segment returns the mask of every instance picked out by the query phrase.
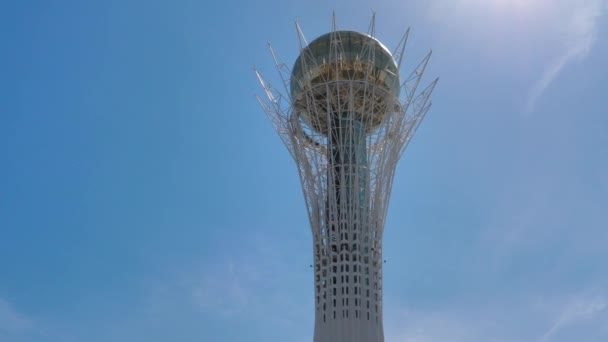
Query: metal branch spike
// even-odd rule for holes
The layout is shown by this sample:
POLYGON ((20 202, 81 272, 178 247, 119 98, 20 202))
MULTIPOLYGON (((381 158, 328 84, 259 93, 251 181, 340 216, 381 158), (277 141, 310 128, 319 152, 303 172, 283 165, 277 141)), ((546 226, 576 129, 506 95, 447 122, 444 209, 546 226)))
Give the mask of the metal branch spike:
POLYGON ((336 11, 332 11, 332 30, 333 32, 337 31, 336 17, 335 12, 336 11))
POLYGON ((287 93, 290 97, 289 85, 291 74, 289 67, 280 59, 270 43, 267 43, 274 62, 281 78, 286 95, 287 93))
POLYGON ((368 29, 368 33, 371 37, 375 37, 375 33, 376 17, 376 12, 374 11, 372 12, 372 16, 368 29))
POLYGON ((298 42, 298 43, 300 51, 302 51, 308 44, 308 43, 302 31, 298 21, 296 19, 295 24, 297 34, 298 42))
POLYGON ((414 96, 420 82, 425 71, 429 61, 432 54, 432 49, 423 59, 419 64, 406 79, 402 84, 402 89, 404 90, 406 98, 406 110, 414 96))
POLYGON ((410 28, 408 28, 405 32, 396 48, 395 48, 393 52, 393 56, 397 61, 398 69, 401 69, 402 62, 404 57, 406 47, 410 32, 410 28))

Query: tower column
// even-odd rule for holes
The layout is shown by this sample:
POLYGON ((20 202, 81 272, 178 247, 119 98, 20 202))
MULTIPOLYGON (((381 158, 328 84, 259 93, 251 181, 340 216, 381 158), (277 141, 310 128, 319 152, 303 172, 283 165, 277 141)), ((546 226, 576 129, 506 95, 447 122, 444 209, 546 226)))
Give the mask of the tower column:
MULTIPOLYGON (((258 74, 259 79, 268 97, 268 102, 257 98, 297 164, 308 212, 313 239, 315 302, 314 342, 384 342, 382 311, 382 236, 393 176, 398 159, 430 106, 427 102, 436 82, 418 94, 416 90, 429 58, 430 53, 402 84, 399 78, 399 66, 407 36, 407 32, 400 44, 398 61, 373 35, 373 21, 368 34, 335 30, 317 38, 301 50, 290 74, 286 74, 285 66, 272 51, 284 84, 289 86, 290 96, 281 95, 258 74), (399 98, 402 86, 407 97, 401 102, 399 98)), ((307 41, 300 35, 300 42, 307 41)))

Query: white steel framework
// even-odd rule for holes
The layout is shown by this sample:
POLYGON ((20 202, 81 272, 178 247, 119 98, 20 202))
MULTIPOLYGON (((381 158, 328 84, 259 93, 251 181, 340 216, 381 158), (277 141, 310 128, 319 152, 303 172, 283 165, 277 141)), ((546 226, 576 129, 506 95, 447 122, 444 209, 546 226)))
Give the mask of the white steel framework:
POLYGON ((396 165, 420 123, 431 106, 430 96, 438 80, 419 91, 419 85, 431 55, 430 51, 405 80, 399 81, 399 72, 409 32, 409 28, 392 54, 374 37, 375 21, 373 16, 367 34, 337 30, 334 17, 332 31, 308 44, 296 22, 300 54, 292 70, 278 58, 274 50, 269 46, 283 83, 285 95, 276 90, 255 70, 268 99, 257 99, 297 164, 308 212, 313 237, 315 302, 314 342, 384 342, 382 311, 382 240, 387 209, 396 165))

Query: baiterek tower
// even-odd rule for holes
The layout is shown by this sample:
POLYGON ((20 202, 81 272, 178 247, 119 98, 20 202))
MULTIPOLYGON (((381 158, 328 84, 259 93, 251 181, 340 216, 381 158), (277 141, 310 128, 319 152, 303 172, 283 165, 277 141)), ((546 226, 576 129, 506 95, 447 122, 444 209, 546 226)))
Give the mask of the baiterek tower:
POLYGON ((271 46, 271 52, 280 74, 285 93, 278 92, 255 71, 268 99, 257 99, 296 162, 307 207, 313 239, 314 266, 315 312, 314 342, 384 342, 382 303, 383 294, 382 269, 382 241, 386 216, 396 164, 431 105, 429 98, 438 80, 420 90, 419 84, 430 57, 430 52, 405 79, 400 80, 400 70, 409 30, 405 34, 393 54, 375 37, 375 17, 371 22, 367 33, 337 30, 334 17, 332 31, 308 43, 296 22, 300 53, 292 69, 279 60, 271 46))

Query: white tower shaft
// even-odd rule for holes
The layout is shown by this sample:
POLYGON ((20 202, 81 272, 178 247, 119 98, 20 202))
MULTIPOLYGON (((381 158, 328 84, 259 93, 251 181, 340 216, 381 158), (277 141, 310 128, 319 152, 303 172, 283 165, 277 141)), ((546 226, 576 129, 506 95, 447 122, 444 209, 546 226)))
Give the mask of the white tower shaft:
POLYGON ((272 53, 289 97, 282 95, 273 88, 256 72, 268 98, 258 100, 293 157, 297 164, 308 211, 313 239, 314 258, 315 310, 314 342, 384 342, 382 311, 382 237, 393 177, 397 162, 421 121, 431 106, 429 99, 437 80, 420 92, 416 91, 430 57, 430 52, 403 83, 398 82, 398 72, 407 38, 407 32, 393 56, 373 37, 374 27, 373 19, 368 35, 334 29, 330 34, 319 38, 304 48, 305 40, 298 26, 301 53, 293 72, 272 53), (379 64, 379 60, 388 55, 392 64, 379 64), (395 79, 396 88, 390 87, 395 79))

